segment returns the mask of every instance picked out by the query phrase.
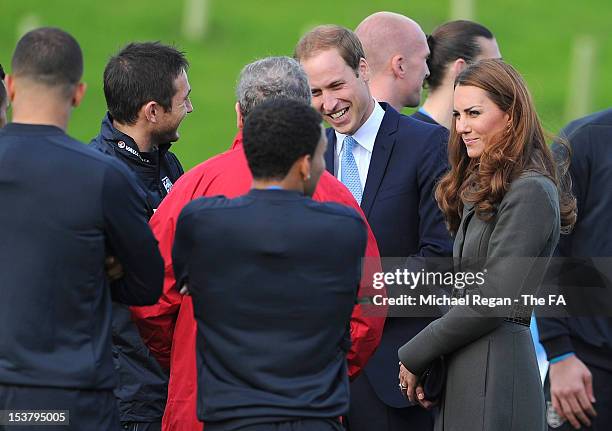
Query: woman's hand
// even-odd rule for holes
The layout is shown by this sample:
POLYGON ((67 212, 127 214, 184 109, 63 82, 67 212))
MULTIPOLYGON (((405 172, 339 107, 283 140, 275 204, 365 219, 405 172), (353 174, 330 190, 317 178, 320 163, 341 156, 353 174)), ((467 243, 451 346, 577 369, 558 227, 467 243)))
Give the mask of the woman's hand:
POLYGON ((400 389, 405 396, 407 396, 411 403, 417 403, 426 409, 433 407, 436 403, 425 399, 424 391, 422 386, 418 384, 418 377, 411 373, 400 361, 399 366, 399 374, 398 376, 400 389))

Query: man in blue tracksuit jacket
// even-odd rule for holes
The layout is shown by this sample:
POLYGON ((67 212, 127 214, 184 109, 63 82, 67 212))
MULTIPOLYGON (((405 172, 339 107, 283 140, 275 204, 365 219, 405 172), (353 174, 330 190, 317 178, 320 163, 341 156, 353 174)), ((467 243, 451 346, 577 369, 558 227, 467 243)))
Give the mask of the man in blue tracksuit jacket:
POLYGON ((612 238, 609 222, 612 211, 612 196, 609 191, 612 185, 612 108, 571 122, 561 133, 571 146, 571 159, 570 170, 573 188, 577 201, 578 219, 571 234, 561 236, 556 253, 562 263, 549 270, 569 296, 568 305, 579 304, 579 317, 550 317, 537 319, 540 340, 546 351, 550 364, 544 387, 547 404, 547 418, 549 429, 562 431, 580 428, 596 431, 612 429, 612 322, 609 295, 610 281, 593 262, 602 261, 607 269, 612 255, 612 238), (595 297, 597 292, 603 293, 605 297, 595 297))
MULTIPOLYGON (((179 138, 177 129, 184 117, 193 110, 189 96, 190 89, 186 73, 188 62, 182 53, 172 47, 157 43, 133 43, 126 46, 108 62, 104 74, 104 91, 109 112, 104 117, 99 135, 91 141, 92 147, 120 160, 136 174, 138 186, 147 194, 150 216, 170 190, 174 182, 184 173, 176 156, 169 151, 171 144, 179 138)), ((116 302, 113 306, 113 351, 120 381, 115 393, 118 399, 121 421, 125 430, 153 431, 161 429, 161 421, 166 403, 168 376, 146 347, 137 328, 132 321, 129 308, 116 302)))
POLYGON ((46 416, 50 430, 120 430, 114 389, 117 379, 113 366, 111 343, 111 300, 130 305, 149 305, 155 303, 161 294, 164 267, 155 240, 147 224, 147 205, 143 191, 134 186, 135 177, 123 164, 85 146, 65 134, 72 108, 80 103, 86 88, 81 82, 83 59, 79 45, 72 36, 56 28, 41 28, 27 33, 18 43, 12 59, 12 72, 7 78, 7 91, 13 107, 13 121, 0 131, 0 275, 0 411, 8 411, 2 418, 7 429, 26 429, 22 425, 36 426, 31 415, 16 415, 16 410, 29 412, 63 410, 46 416), (106 274, 105 257, 113 255, 123 267, 123 277, 110 283, 106 274))

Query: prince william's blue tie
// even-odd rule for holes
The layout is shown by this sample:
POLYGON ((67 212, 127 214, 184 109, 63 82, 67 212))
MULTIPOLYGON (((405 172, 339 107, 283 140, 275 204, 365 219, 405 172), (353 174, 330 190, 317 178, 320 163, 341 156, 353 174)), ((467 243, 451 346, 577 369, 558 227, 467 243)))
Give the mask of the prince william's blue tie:
POLYGON ((362 187, 356 162, 352 152, 354 146, 359 144, 352 136, 346 136, 343 141, 343 147, 341 153, 341 181, 349 190, 355 198, 358 203, 361 204, 362 196, 362 187))

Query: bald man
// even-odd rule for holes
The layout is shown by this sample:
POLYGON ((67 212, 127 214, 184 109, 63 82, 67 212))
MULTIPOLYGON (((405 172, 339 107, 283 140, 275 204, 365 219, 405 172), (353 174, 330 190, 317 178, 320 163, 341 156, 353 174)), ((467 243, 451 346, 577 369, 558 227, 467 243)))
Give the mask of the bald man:
POLYGON ((426 61, 430 53, 427 42, 426 36, 420 26, 413 20, 400 14, 388 12, 377 12, 367 17, 360 23, 355 32, 362 43, 370 69, 370 89, 372 94, 377 100, 386 102, 399 112, 405 107, 414 107, 419 106, 423 82, 430 73, 426 61))

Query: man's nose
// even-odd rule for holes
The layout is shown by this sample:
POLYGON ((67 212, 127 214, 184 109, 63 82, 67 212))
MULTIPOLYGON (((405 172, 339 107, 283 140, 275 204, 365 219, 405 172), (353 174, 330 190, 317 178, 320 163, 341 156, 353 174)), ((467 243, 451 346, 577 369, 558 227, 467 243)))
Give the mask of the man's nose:
POLYGON ((326 112, 332 112, 335 110, 337 103, 337 98, 330 92, 323 92, 322 96, 323 104, 323 111, 326 112))

